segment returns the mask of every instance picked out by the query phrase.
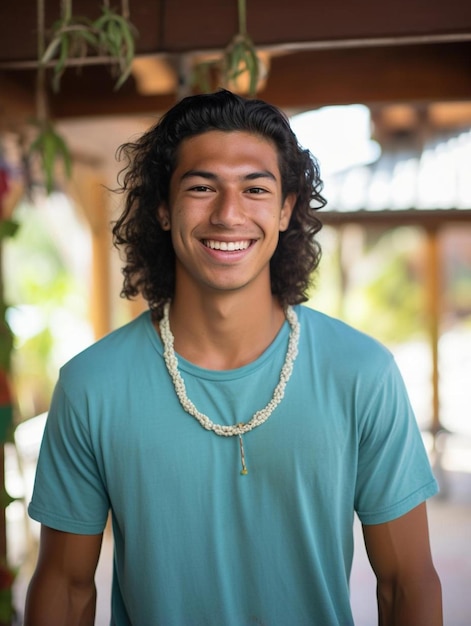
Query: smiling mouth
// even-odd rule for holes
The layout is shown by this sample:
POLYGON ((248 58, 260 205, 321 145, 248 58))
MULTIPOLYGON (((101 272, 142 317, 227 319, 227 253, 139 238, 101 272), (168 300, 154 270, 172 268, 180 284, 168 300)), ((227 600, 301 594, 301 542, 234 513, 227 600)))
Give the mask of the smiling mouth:
POLYGON ((251 244, 251 240, 231 241, 205 240, 203 240, 203 244, 207 247, 213 250, 230 251, 235 251, 246 250, 251 244))

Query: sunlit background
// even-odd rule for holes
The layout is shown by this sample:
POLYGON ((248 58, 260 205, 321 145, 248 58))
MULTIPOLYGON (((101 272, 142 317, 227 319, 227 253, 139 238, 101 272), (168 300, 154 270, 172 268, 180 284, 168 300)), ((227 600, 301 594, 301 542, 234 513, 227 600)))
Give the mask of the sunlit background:
MULTIPOLYGON (((35 456, 50 398, 61 365, 98 338, 94 321, 96 299, 104 297, 93 275, 94 226, 74 194, 65 189, 46 196, 39 191, 18 203, 13 216, 20 226, 18 233, 3 245, 3 270, 8 322, 14 335, 13 376, 18 425, 16 440, 22 458, 12 451, 7 456, 7 488, 11 495, 23 498, 7 507, 11 558, 22 566, 26 554, 36 546, 38 528, 25 519, 25 505, 33 483, 35 456)), ((437 454, 430 431, 432 415, 432 361, 427 319, 426 265, 427 240, 422 228, 407 224, 382 229, 354 224, 336 228, 326 224, 319 236, 324 253, 307 305, 344 320, 385 343, 392 350, 402 372, 431 458, 437 454)), ((392 163, 373 137, 370 110, 362 105, 323 108, 290 117, 300 143, 314 154, 320 165, 328 211, 368 210, 379 211, 387 207, 401 212, 415 205, 439 208, 461 203, 463 207, 471 208, 471 189, 469 181, 470 130, 466 129, 450 144, 448 138, 418 155, 413 153, 392 163)), ((471 225, 448 225, 440 235, 442 304, 439 338, 440 424, 452 434, 440 454, 439 477, 448 472, 471 473, 471 384, 471 225)), ((120 166, 111 159, 120 143, 136 137, 155 119, 125 120, 119 134, 107 132, 106 121, 90 121, 85 134, 78 121, 66 124, 61 130, 86 150, 99 126, 107 137, 110 158, 103 183, 113 188, 120 166)), ((145 305, 141 301, 130 305, 118 297, 121 284, 119 256, 108 240, 107 249, 112 256, 109 279, 110 328, 115 328, 135 316, 145 305)), ((111 209, 105 227, 118 215, 121 198, 107 190, 103 191, 111 209)), ((10 161, 13 174, 18 164, 13 156, 10 161)), ((364 607, 356 605, 359 617, 364 607)), ((359 575, 369 577, 362 569, 359 575)))
MULTIPOLYGON (((426 262, 424 231, 420 228, 405 225, 379 232, 358 226, 350 228, 347 244, 341 253, 347 258, 343 264, 349 267, 348 277, 340 275, 338 254, 339 232, 326 225, 319 235, 324 253, 309 305, 343 319, 385 343, 393 352, 405 378, 418 421, 424 431, 430 426, 431 408, 431 357, 426 325, 426 299, 423 267, 426 262)), ((445 141, 439 148, 440 155, 432 163, 431 150, 423 152, 421 159, 409 157, 400 162, 395 171, 382 174, 382 185, 370 175, 369 185, 365 184, 365 166, 377 163, 381 156, 381 146, 371 138, 372 126, 369 109, 361 105, 329 107, 295 116, 290 120, 301 144, 317 157, 325 183, 324 192, 329 205, 341 210, 396 208, 399 212, 408 208, 471 206, 470 164, 471 160, 471 134, 464 132, 468 142, 453 154, 445 141), (455 177, 462 176, 463 183, 458 190, 455 177)), ((471 397, 467 382, 471 375, 471 224, 447 227, 440 236, 443 259, 442 282, 444 307, 439 342, 440 398, 440 419, 445 428, 471 436, 469 405, 471 397)), ((444 460, 449 468, 471 470, 471 456, 467 452, 444 460)))

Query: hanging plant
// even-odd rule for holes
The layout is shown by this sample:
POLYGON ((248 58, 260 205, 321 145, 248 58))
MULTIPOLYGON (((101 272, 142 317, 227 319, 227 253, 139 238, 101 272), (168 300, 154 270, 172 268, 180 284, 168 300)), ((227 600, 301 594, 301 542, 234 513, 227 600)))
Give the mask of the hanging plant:
MULTIPOLYGON (((132 62, 135 54, 135 39, 138 35, 137 30, 129 20, 129 9, 128 0, 122 0, 122 10, 121 14, 109 7, 109 0, 105 0, 100 17, 93 21, 85 17, 73 16, 72 7, 72 0, 62 0, 61 8, 62 14, 60 19, 54 23, 49 43, 39 58, 40 64, 46 67, 53 62, 53 78, 52 85, 55 92, 60 91, 60 81, 71 59, 78 59, 83 61, 89 57, 97 57, 97 61, 112 63, 113 67, 118 68, 118 79, 114 88, 118 90, 130 75, 132 62)), ((40 4, 44 11, 43 0, 40 0, 40 4)))
POLYGON ((220 77, 221 86, 236 91, 247 91, 250 96, 255 96, 262 71, 256 48, 247 32, 246 17, 246 0, 238 0, 238 32, 223 52, 222 58, 211 59, 199 62, 194 68, 193 77, 193 84, 199 87, 202 92, 210 92, 213 73, 217 73, 220 77), (247 84, 245 89, 241 86, 242 78, 247 84))
POLYGON ((100 54, 107 55, 114 61, 118 68, 118 79, 115 85, 115 90, 119 89, 129 77, 132 68, 132 64, 135 54, 135 39, 138 34, 136 28, 129 22, 129 10, 127 7, 127 2, 123 2, 123 14, 119 14, 106 5, 102 8, 103 14, 93 23, 93 27, 97 35, 98 42, 97 47, 100 54))
POLYGON ((239 80, 243 75, 249 78, 248 90, 248 95, 255 96, 260 73, 258 57, 254 46, 251 40, 247 34, 238 34, 232 41, 226 49, 223 59, 223 68, 224 86, 237 91, 239 80))
POLYGON ((52 85, 55 92, 60 91, 60 81, 67 65, 67 61, 71 58, 86 58, 90 47, 97 49, 98 42, 98 38, 92 27, 92 22, 84 18, 76 18, 72 23, 72 16, 67 16, 54 24, 52 31, 52 38, 46 50, 40 60, 40 63, 46 65, 57 56, 53 69, 53 78, 52 85))
POLYGON ((37 126, 39 130, 37 135, 30 147, 30 155, 38 154, 41 164, 41 168, 44 175, 44 184, 48 195, 54 190, 55 170, 57 162, 62 162, 66 176, 70 179, 72 172, 72 159, 67 144, 61 135, 59 134, 50 120, 33 120, 33 124, 37 126))
POLYGON ((259 61, 255 47, 247 32, 246 7, 246 0, 238 0, 238 11, 239 31, 227 47, 224 53, 222 70, 224 86, 229 87, 236 88, 240 77, 247 76, 249 80, 248 91, 249 95, 253 96, 255 95, 260 73, 259 61))
MULTIPOLYGON (((45 13, 45 0, 38 0, 38 53, 37 94, 37 119, 31 123, 38 128, 37 133, 29 149, 29 157, 39 157, 44 178, 44 184, 48 195, 53 191, 56 163, 61 162, 67 177, 71 176, 72 160, 66 141, 57 131, 49 115, 46 88, 46 71, 52 65, 52 87, 55 92, 59 91, 62 77, 72 59, 78 60, 78 65, 91 57, 102 63, 110 63, 113 68, 117 68, 117 80, 114 89, 119 89, 130 75, 135 52, 135 41, 137 31, 130 21, 128 0, 121 0, 121 14, 110 8, 109 0, 105 0, 101 15, 93 21, 85 17, 73 16, 72 0, 61 0, 61 17, 53 25, 50 39, 46 46, 44 17, 45 13)), ((35 177, 27 176, 31 180, 35 177)))

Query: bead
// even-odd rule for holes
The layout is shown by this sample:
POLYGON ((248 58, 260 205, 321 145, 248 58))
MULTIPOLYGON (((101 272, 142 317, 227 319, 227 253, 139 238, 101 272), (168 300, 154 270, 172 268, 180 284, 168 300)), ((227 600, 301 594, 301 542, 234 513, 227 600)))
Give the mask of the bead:
POLYGON ((248 470, 245 468, 241 470, 240 473, 242 475, 246 475, 248 474, 248 470))

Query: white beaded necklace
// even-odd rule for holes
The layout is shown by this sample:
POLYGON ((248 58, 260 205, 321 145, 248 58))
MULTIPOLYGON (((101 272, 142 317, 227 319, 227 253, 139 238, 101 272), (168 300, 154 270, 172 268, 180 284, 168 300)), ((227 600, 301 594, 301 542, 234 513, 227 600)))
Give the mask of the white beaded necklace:
POLYGON ((160 322, 160 331, 164 349, 164 360, 175 389, 176 394, 184 410, 198 421, 202 427, 221 436, 238 436, 239 440, 242 467, 241 474, 246 475, 248 471, 246 466, 242 435, 248 432, 267 421, 284 396, 285 389, 292 372, 294 363, 297 356, 300 331, 300 325, 294 309, 289 305, 286 310, 286 317, 291 329, 285 360, 280 373, 279 381, 274 390, 272 398, 264 408, 256 412, 249 421, 231 426, 216 424, 209 419, 209 417, 199 411, 187 395, 184 381, 178 370, 178 361, 174 349, 174 338, 170 328, 169 317, 170 301, 164 305, 162 318, 160 322))

